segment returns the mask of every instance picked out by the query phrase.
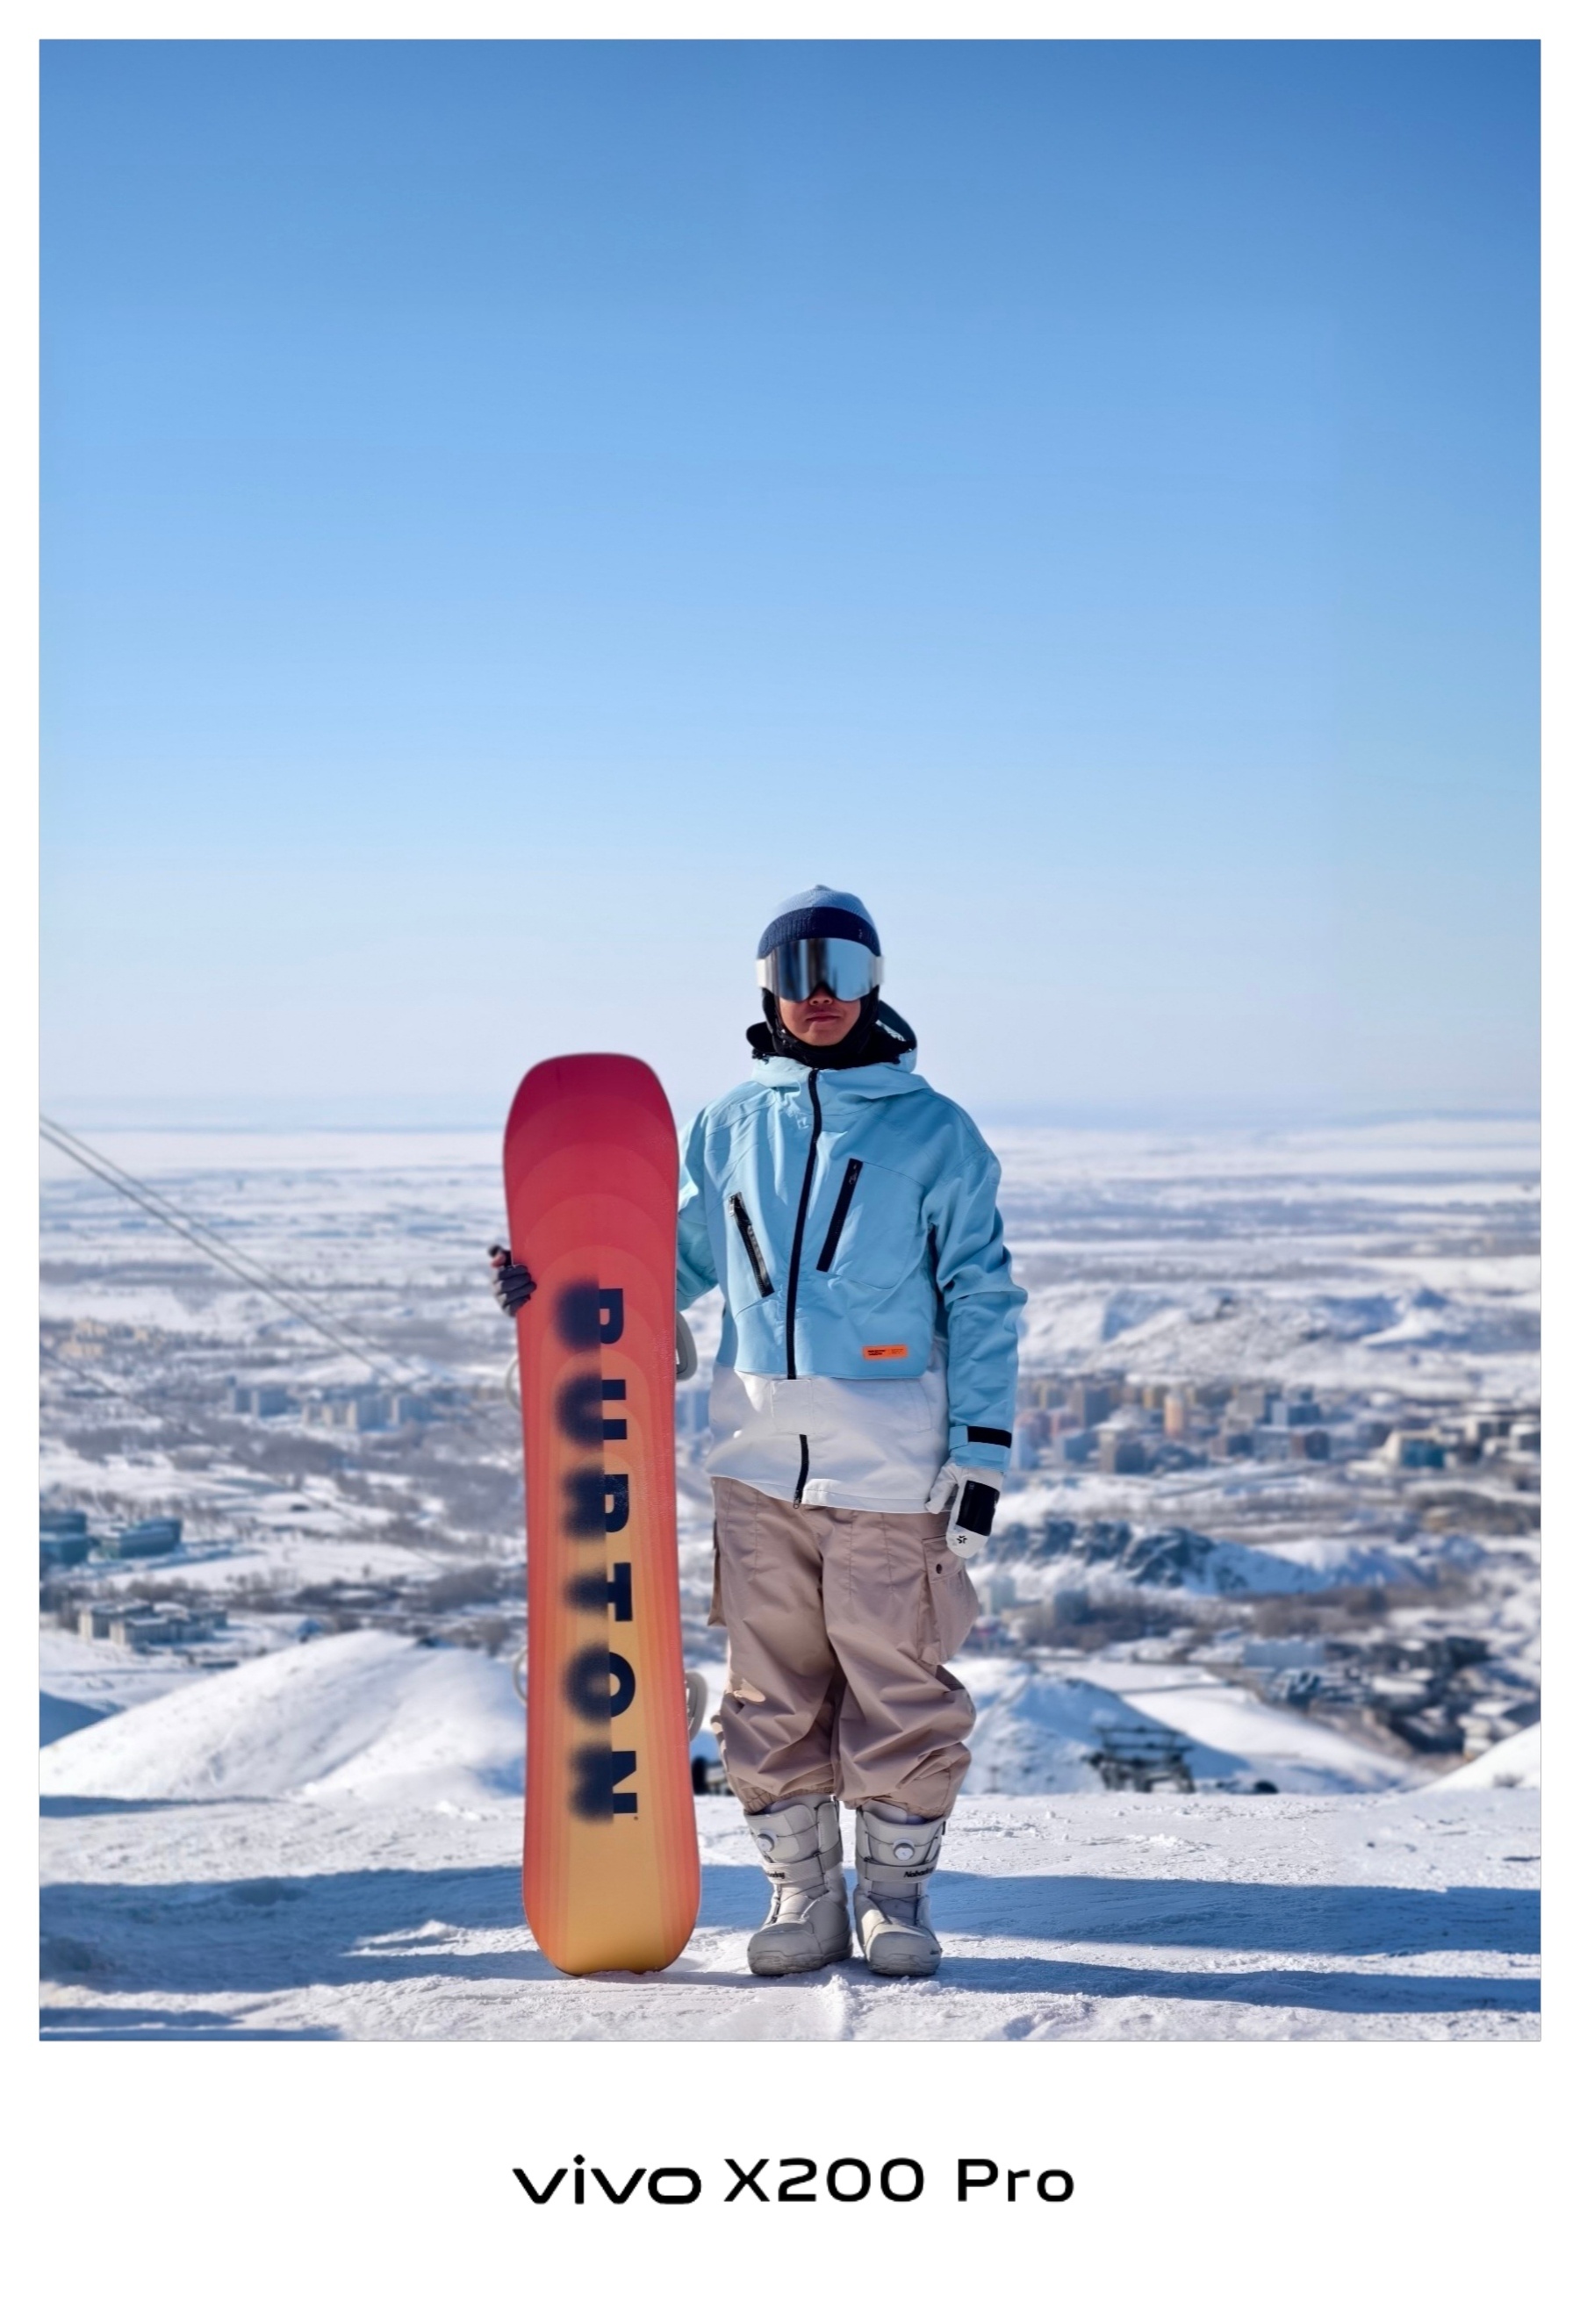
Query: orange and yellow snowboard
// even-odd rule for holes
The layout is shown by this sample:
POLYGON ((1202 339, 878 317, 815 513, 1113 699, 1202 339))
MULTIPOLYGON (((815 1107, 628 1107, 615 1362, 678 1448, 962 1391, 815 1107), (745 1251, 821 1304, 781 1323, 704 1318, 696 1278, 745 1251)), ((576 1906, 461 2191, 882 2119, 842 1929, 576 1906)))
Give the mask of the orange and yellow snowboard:
POLYGON ((639 1060, 612 1054, 552 1058, 532 1068, 519 1087, 505 1131, 504 1170, 512 1253, 529 1267, 537 1288, 517 1317, 527 1502, 528 1729, 523 1894, 527 1920, 545 1955, 566 1972, 663 1968, 678 1956, 695 1925, 699 1879, 679 1613, 674 1450, 677 1142, 670 1111, 656 1076, 639 1060))

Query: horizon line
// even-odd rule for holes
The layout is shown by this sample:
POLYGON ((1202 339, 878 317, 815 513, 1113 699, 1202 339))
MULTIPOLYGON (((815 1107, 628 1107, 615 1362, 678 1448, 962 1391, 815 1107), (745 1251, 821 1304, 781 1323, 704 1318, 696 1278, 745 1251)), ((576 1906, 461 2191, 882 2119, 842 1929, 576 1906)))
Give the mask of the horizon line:
MULTIPOLYGON (((502 1130, 506 1109, 482 1100, 368 1100, 364 1110, 347 1111, 344 1101, 302 1098, 120 1099, 77 1097, 44 1100, 44 1110, 80 1130, 279 1134, 312 1131, 370 1134, 470 1133, 502 1130)), ((1226 1099, 1156 1103, 980 1103, 967 1110, 981 1124, 1005 1129, 1209 1130, 1373 1127, 1424 1121, 1541 1123, 1539 1102, 1483 1104, 1439 1101, 1361 1107, 1226 1099)))

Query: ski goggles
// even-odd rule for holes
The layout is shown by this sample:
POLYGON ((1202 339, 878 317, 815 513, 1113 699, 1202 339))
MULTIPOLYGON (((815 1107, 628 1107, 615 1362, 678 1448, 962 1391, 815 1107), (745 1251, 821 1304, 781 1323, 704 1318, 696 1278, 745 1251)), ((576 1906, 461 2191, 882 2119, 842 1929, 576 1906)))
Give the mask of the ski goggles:
POLYGON ((757 964, 759 985, 781 1000, 805 1001, 822 986, 841 1001, 858 1001, 881 984, 883 961, 864 945, 852 938, 814 936, 781 943, 757 964))

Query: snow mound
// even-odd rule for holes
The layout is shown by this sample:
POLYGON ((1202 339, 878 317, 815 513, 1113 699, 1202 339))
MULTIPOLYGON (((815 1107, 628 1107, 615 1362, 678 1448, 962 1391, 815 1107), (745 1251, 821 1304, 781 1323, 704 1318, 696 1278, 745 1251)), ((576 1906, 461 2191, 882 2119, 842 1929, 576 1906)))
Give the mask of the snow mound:
POLYGON ((1122 1732, 1128 1738, 1143 1734, 1160 1747, 1179 1737, 1164 1722, 1132 1710, 1121 1696, 1087 1681, 1059 1676, 1028 1675, 1011 1683, 984 1704, 970 1739, 972 1760, 964 1788, 972 1793, 1011 1794, 1100 1792, 1105 1787, 1093 1757, 1113 1734, 1122 1732))
POLYGON ((1495 1744, 1465 1766, 1428 1787, 1435 1792, 1446 1789, 1538 1789, 1540 1785, 1540 1722, 1495 1744))
POLYGON ((1398 1789, 1402 1778, 1399 1763, 1319 1721, 1262 1703, 1245 1690, 1205 1681, 1194 1671, 1088 1664, 1098 1678, 985 1660, 956 1664, 979 1708, 964 1790, 970 1794, 1097 1792, 1104 1787, 1095 1755, 1113 1752, 1133 1762, 1171 1758, 1198 1789, 1237 1792, 1361 1793, 1398 1789))
POLYGON ((166 1800, 356 1796, 412 1806, 482 1805, 523 1789, 524 1719, 506 1665, 465 1649, 429 1649, 389 1634, 363 1630, 291 1647, 208 1678, 64 1737, 42 1753, 42 1787, 46 1794, 166 1800))

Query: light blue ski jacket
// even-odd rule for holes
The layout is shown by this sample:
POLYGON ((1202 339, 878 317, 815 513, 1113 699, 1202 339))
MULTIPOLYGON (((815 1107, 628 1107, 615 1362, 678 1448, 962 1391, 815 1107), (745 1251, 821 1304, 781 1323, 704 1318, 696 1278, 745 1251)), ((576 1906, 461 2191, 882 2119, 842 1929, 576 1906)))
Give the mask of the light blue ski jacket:
POLYGON ((1007 1465, 1014 1411, 1017 1361, 1016 1314, 1026 1295, 1012 1280, 997 1207, 999 1165, 966 1114, 913 1071, 914 1052, 895 1062, 835 1070, 809 1068, 785 1057, 759 1059, 749 1080, 697 1115, 682 1137, 677 1298, 682 1309, 717 1284, 726 1299, 719 1364, 776 1378, 917 1380, 928 1368, 936 1333, 945 1342, 949 1457, 985 1469, 1007 1465))

